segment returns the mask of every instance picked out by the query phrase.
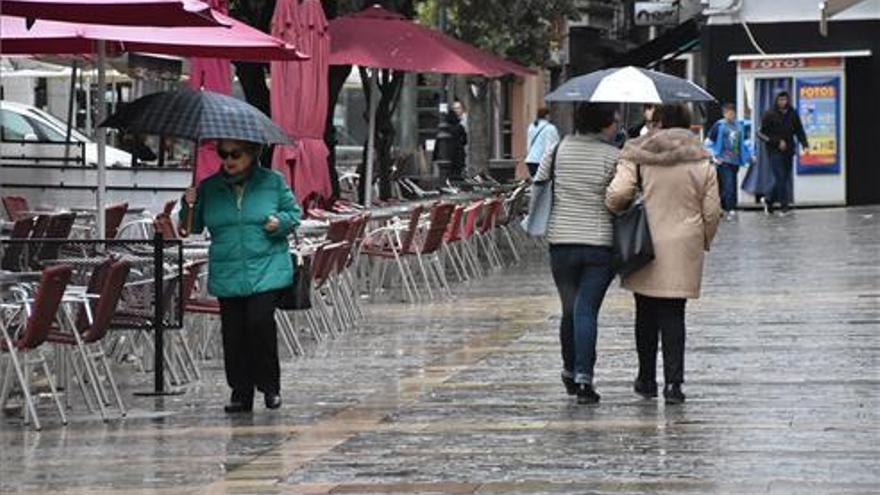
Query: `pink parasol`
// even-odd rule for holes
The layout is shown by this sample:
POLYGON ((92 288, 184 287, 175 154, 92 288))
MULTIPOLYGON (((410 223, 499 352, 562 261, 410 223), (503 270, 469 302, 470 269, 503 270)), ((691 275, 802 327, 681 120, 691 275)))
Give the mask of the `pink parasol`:
POLYGON ((506 74, 533 75, 534 71, 470 45, 440 32, 418 24, 396 13, 375 5, 362 11, 330 21, 331 45, 330 65, 352 65, 417 72, 427 72, 457 74, 476 74, 494 77, 506 74))
POLYGON ((320 1, 316 0, 277 0, 272 25, 272 35, 310 54, 310 61, 292 63, 273 61, 271 67, 271 100, 273 120, 296 140, 293 146, 276 146, 272 166, 284 174, 302 203, 317 198, 329 198, 332 193, 327 163, 329 153, 323 138, 328 108, 328 89, 327 85, 329 45, 328 25, 320 1))
MULTIPOLYGON (((190 77, 188 83, 189 87, 195 90, 207 90, 227 95, 232 95, 232 78, 230 60, 225 58, 207 58, 195 57, 190 59, 190 77)), ((193 174, 193 186, 197 186, 202 180, 218 172, 222 164, 216 153, 216 144, 211 140, 200 145, 196 152, 196 158, 193 174)), ((224 14, 228 12, 227 0, 209 0, 212 9, 224 14)))
POLYGON ((79 55, 97 52, 97 42, 106 41, 108 53, 141 52, 186 56, 211 57, 223 56, 231 59, 263 61, 276 59, 299 60, 308 58, 293 47, 241 22, 216 12, 215 17, 229 24, 230 28, 218 27, 185 27, 167 28, 81 24, 51 21, 41 21, 28 29, 24 18, 0 16, 0 39, 3 55, 74 54, 79 55))
MULTIPOLYGON (((495 77, 510 74, 523 76, 537 74, 534 71, 477 48, 440 32, 418 24, 396 13, 386 10, 377 4, 359 12, 332 20, 330 24, 331 42, 330 65, 355 65, 380 69, 390 69, 414 72, 428 72, 452 74, 473 74, 495 77)), ((364 181, 371 185, 374 154, 376 97, 370 98, 369 119, 369 140, 364 181)), ((376 85, 375 72, 370 77, 370 91, 374 93, 376 85)), ((372 188, 366 187, 365 203, 369 205, 372 188)))
POLYGON ((55 21, 112 25, 171 27, 196 26, 212 26, 227 25, 224 21, 215 17, 208 4, 198 0, 2 0, 2 11, 3 15, 55 21))

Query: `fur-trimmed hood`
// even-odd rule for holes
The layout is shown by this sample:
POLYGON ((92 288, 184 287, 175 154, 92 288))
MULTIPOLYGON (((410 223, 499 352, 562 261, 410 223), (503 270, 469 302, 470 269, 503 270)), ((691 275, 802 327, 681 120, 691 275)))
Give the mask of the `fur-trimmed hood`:
POLYGON ((655 133, 627 141, 619 158, 642 165, 672 165, 709 159, 710 155, 703 147, 698 136, 686 129, 675 128, 659 130, 655 133))

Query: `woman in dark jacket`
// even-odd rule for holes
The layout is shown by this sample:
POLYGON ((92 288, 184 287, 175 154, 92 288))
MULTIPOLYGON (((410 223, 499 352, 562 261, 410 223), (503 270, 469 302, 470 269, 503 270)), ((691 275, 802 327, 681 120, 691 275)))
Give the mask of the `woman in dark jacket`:
POLYGON ((208 291, 219 299, 220 305, 226 377, 232 392, 231 401, 224 409, 229 413, 252 411, 255 388, 264 393, 266 408, 273 409, 280 407, 280 371, 277 346, 277 330, 274 317, 277 302, 281 290, 292 285, 293 271, 288 244, 288 233, 299 225, 300 211, 292 192, 280 174, 258 166, 261 144, 222 139, 217 146, 217 152, 223 163, 220 172, 204 180, 197 189, 191 188, 186 191, 180 214, 181 225, 188 220, 189 209, 193 210, 191 233, 201 233, 206 227, 210 233, 208 291))

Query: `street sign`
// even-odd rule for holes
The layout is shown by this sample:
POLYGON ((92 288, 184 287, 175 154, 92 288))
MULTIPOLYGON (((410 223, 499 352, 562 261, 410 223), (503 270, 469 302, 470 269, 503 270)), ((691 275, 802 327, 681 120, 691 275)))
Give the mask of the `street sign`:
POLYGON ((679 11, 677 3, 671 2, 636 2, 634 9, 634 21, 635 25, 640 26, 677 25, 679 22, 679 11))

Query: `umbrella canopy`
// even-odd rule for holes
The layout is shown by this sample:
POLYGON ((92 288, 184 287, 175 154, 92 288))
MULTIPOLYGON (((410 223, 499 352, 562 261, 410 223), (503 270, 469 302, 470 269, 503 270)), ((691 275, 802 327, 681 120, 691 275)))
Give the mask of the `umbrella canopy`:
POLYGON ((2 0, 2 13, 6 15, 36 19, 80 23, 115 25, 169 27, 200 26, 212 26, 229 25, 222 19, 215 17, 208 4, 197 0, 2 0))
POLYGON ((328 108, 328 63, 330 42, 327 23, 320 0, 277 0, 272 25, 272 35, 294 45, 310 54, 310 60, 301 62, 273 62, 271 68, 271 100, 273 120, 297 141, 291 146, 279 146, 275 148, 272 167, 285 175, 300 201, 315 196, 327 199, 333 194, 327 164, 329 152, 323 138, 328 108))
POLYGON ((101 127, 111 127, 137 134, 148 134, 178 137, 196 141, 211 139, 232 139, 267 144, 288 144, 292 142, 286 133, 257 108, 233 97, 212 92, 184 89, 179 91, 154 93, 135 100, 100 124, 101 127))
POLYGON ((99 41, 106 41, 108 53, 143 52, 183 56, 224 57, 236 60, 250 60, 261 61, 278 59, 297 60, 308 58, 293 47, 243 23, 216 12, 216 18, 229 23, 230 27, 189 27, 167 28, 94 25, 49 21, 41 21, 28 30, 25 18, 0 16, 0 41, 4 55, 69 54, 85 54, 97 52, 96 46, 99 41))
POLYGON ((546 101, 567 102, 585 101, 590 102, 633 103, 659 104, 664 103, 714 101, 714 97, 692 82, 670 75, 650 70, 631 67, 605 69, 570 79, 545 97, 546 101))
POLYGON ((531 70, 462 42, 435 30, 420 25, 398 14, 375 5, 359 12, 330 21, 331 46, 330 65, 352 65, 417 72, 426 72, 456 74, 475 74, 495 77, 507 74, 528 75, 535 73, 531 70))

